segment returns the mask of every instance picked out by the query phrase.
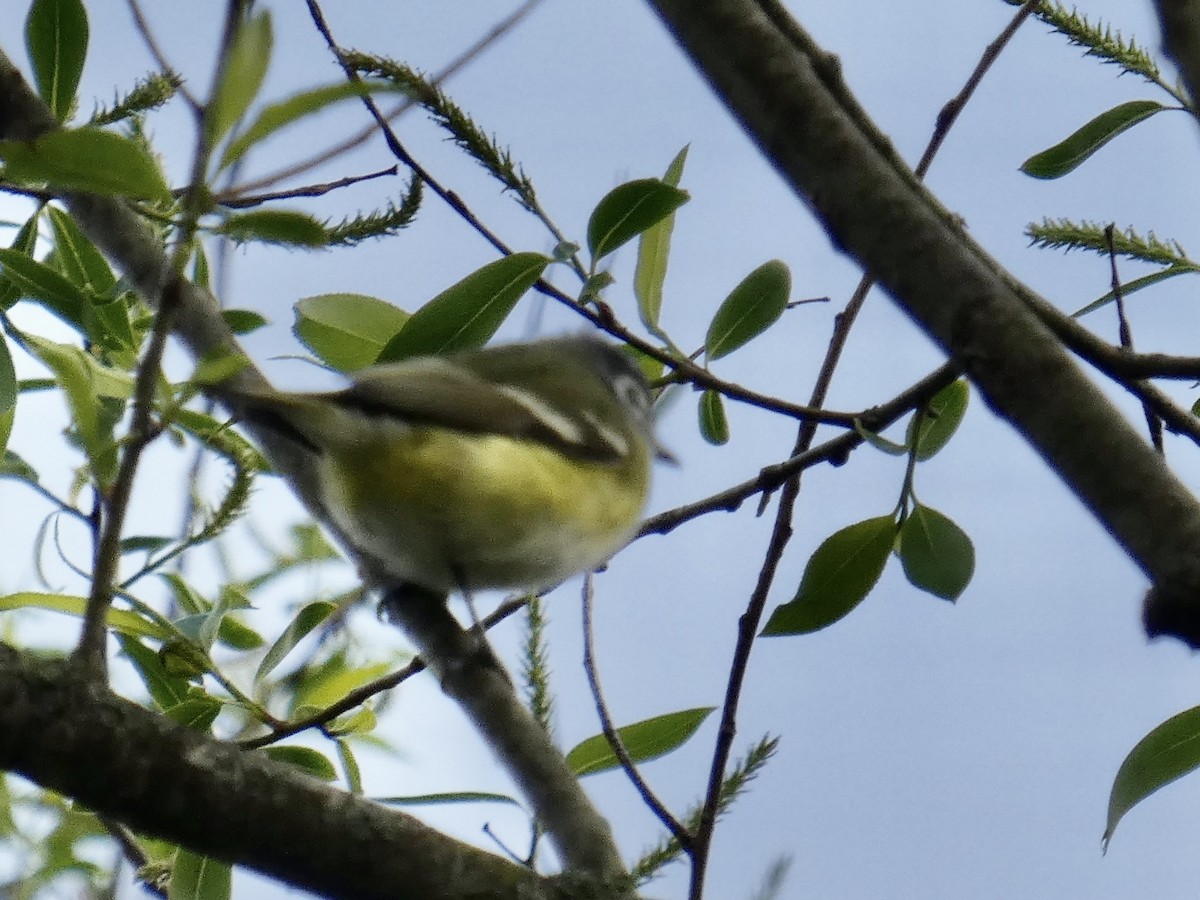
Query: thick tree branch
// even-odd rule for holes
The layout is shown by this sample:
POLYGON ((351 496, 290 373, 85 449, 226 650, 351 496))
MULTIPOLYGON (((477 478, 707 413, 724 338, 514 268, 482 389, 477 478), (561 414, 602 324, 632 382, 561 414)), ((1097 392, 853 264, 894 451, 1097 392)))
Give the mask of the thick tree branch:
POLYGON ((1152 580, 1155 589, 1147 604, 1147 626, 1152 633, 1169 632, 1200 644, 1200 505, 1077 365, 1057 339, 1020 298, 1009 275, 975 243, 906 168, 845 87, 836 60, 817 46, 774 0, 650 0, 671 31, 774 166, 821 220, 835 243, 862 264, 921 327, 961 365, 994 410, 1016 427, 1086 504, 1152 580))
MULTIPOLYGON (((524 790, 565 866, 578 874, 606 880, 622 876, 621 859, 608 826, 566 766, 561 754, 506 681, 499 685, 496 672, 470 662, 470 649, 476 645, 442 604, 422 604, 405 611, 404 626, 414 643, 442 680, 443 686, 463 707, 506 770, 524 790)), ((174 331, 196 359, 214 352, 242 353, 224 321, 215 297, 172 272, 161 240, 123 200, 71 193, 63 198, 80 227, 110 258, 150 305, 156 308, 166 290, 177 292, 174 331)), ((0 139, 31 140, 59 126, 5 54, 0 51, 0 139)), ((253 432, 274 466, 318 519, 326 521, 309 454, 303 448, 266 429, 253 432)), ((356 560, 367 581, 384 568, 359 555, 356 560)), ((252 387, 264 377, 252 366, 239 374, 241 386, 252 387)), ((326 832, 325 841, 337 841, 336 832, 326 832)))
POLYGON ((430 898, 562 898, 565 892, 521 866, 446 837, 407 815, 331 788, 291 767, 183 727, 108 692, 102 685, 89 684, 66 662, 44 660, 0 645, 0 765, 142 832, 163 837, 213 857, 233 861, 327 897, 426 900, 430 898))
POLYGON ((1200 0, 1154 0, 1163 36, 1163 45, 1177 66, 1193 100, 1200 96, 1200 0))

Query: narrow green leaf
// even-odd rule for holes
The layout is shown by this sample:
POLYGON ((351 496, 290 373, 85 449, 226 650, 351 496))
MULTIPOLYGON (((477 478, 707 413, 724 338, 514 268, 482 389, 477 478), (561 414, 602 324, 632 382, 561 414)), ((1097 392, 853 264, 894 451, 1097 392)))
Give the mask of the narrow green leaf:
POLYGON ((781 260, 771 260, 755 269, 734 288, 719 307, 710 324, 705 342, 706 354, 710 360, 721 358, 750 341, 771 326, 785 311, 791 287, 790 270, 781 260))
POLYGON ((337 772, 332 762, 323 754, 311 748, 294 745, 276 745, 264 747, 261 751, 274 760, 292 765, 321 780, 332 782, 337 779, 337 772))
POLYGON ((254 676, 254 683, 258 683, 278 665, 299 642, 333 613, 337 607, 333 604, 325 601, 318 601, 304 606, 297 614, 267 652, 261 662, 254 676))
POLYGON ((968 585, 974 572, 975 558, 973 545, 969 537, 957 524, 940 512, 927 506, 917 505, 905 519, 900 529, 899 553, 906 576, 913 585, 943 599, 955 601, 968 585))
MULTIPOLYGON (((27 258, 33 257, 36 244, 38 223, 40 215, 40 210, 29 217, 22 225, 14 239, 9 251, 27 258)), ((0 310, 9 310, 24 293, 23 288, 12 280, 3 269, 4 263, 0 259, 0 310)))
POLYGON ((1151 99, 1123 103, 1097 116, 1060 143, 1029 158, 1021 165, 1021 171, 1035 178, 1054 179, 1069 173, 1116 136, 1153 115, 1168 108, 1151 99))
POLYGON ((389 805, 414 806, 447 805, 468 802, 491 802, 509 805, 520 806, 519 802, 511 796, 496 793, 463 791, 420 795, 411 795, 373 798, 376 802, 389 805))
POLYGON ((292 210, 263 209, 229 216, 213 231, 239 243, 255 242, 291 246, 318 248, 328 246, 328 233, 323 223, 306 213, 292 210))
MULTIPOLYGON (((646 229, 641 235, 633 283, 639 314, 644 324, 651 330, 658 330, 665 279, 667 272, 671 238, 674 225, 674 212, 646 229)), ((664 183, 676 188, 681 178, 689 147, 685 145, 671 162, 663 179, 664 183)))
POLYGON ((374 93, 403 91, 402 87, 391 82, 375 81, 348 82, 343 80, 334 84, 320 87, 296 94, 282 101, 266 106, 249 126, 240 132, 227 146, 221 158, 219 168, 224 169, 236 162, 252 147, 276 132, 306 116, 319 112, 336 103, 349 98, 357 99, 374 93))
POLYGON ((719 392, 712 390, 706 390, 701 394, 698 406, 700 431, 702 436, 708 443, 718 446, 723 445, 728 442, 730 434, 722 398, 719 392))
POLYGON ((36 470, 17 454, 9 450, 5 450, 0 461, 0 476, 28 482, 35 485, 40 482, 36 470))
POLYGON ((690 198, 688 193, 657 179, 641 179, 622 184, 608 193, 598 204, 590 217, 587 233, 588 246, 594 260, 599 260, 671 214, 690 198))
POLYGON ((970 392, 966 380, 959 379, 937 393, 923 409, 916 414, 910 422, 908 432, 908 445, 915 450, 918 461, 928 460, 943 448, 958 428, 967 408, 970 392))
POLYGON ((52 131, 32 141, 0 141, 0 157, 6 164, 5 176, 10 180, 28 183, 44 182, 58 190, 71 190, 169 202, 171 194, 156 163, 143 146, 124 136, 94 128, 52 131))
POLYGON ((862 601, 879 579, 894 544, 897 526, 891 515, 861 521, 840 530, 821 544, 807 563, 796 598, 776 608, 762 632, 764 636, 786 635, 808 633, 822 629, 844 617, 862 601))
POLYGON ((401 330, 384 348, 378 358, 379 362, 395 361, 425 354, 442 354, 481 346, 493 336, 518 301, 541 276, 552 260, 540 254, 524 252, 501 258, 476 271, 434 298, 414 313, 401 330))
POLYGON ((297 338, 328 366, 343 372, 358 370, 375 362, 389 342, 398 334, 410 317, 409 313, 378 298, 357 294, 325 294, 304 298, 295 304, 295 322, 293 332, 297 338))
POLYGON ((265 327, 269 322, 262 314, 254 310, 240 309, 224 309, 221 314, 226 324, 236 335, 243 336, 265 327))
POLYGON ((232 870, 228 864, 200 855, 181 847, 176 852, 167 893, 168 900, 229 900, 231 893, 232 870))
POLYGON ((47 211, 54 234, 55 255, 68 279, 74 284, 82 286, 96 296, 108 296, 116 287, 117 279, 104 256, 83 233, 68 214, 54 206, 48 206, 47 211))
POLYGON ((220 81, 210 102, 206 119, 206 129, 213 143, 221 140, 244 114, 259 92, 269 64, 273 42, 270 14, 265 11, 241 23, 226 60, 220 81))
POLYGON ((17 384, 14 366, 7 340, 4 336, 0 334, 0 451, 5 451, 15 417, 15 408, 17 397, 17 384))
POLYGON ((1178 714, 1159 725, 1144 737, 1130 752, 1120 766, 1111 790, 1103 841, 1106 848, 1120 819, 1138 803, 1161 788, 1200 767, 1200 706, 1178 714))
POLYGON ((356 758, 348 741, 339 737, 335 742, 345 781, 350 793, 359 796, 363 795, 361 772, 356 758))
MULTIPOLYGON (((1173 277, 1184 274, 1192 274, 1200 272, 1200 268, 1190 265, 1171 265, 1159 271, 1134 279, 1121 285, 1122 297, 1126 297, 1135 292, 1173 277)), ((1089 304, 1072 313, 1072 317, 1081 317, 1114 301, 1115 297, 1111 290, 1105 294, 1089 304)))
POLYGON ((64 322, 82 333, 86 331, 84 309, 91 302, 87 294, 52 268, 13 248, 0 248, 0 265, 7 280, 21 296, 28 297, 46 308, 64 322))
POLYGON ((35 0, 30 6, 25 25, 26 46, 40 95, 60 122, 65 122, 71 114, 87 51, 89 32, 87 14, 81 0, 35 0))
POLYGON ((856 418, 854 422, 855 431, 866 443, 888 455, 895 456, 901 456, 906 454, 910 451, 907 445, 897 443, 886 438, 879 434, 870 431, 863 426, 860 420, 856 418))
MULTIPOLYGON (((662 756, 678 748, 690 738, 715 707, 702 707, 668 713, 616 729, 621 741, 633 762, 645 762, 662 756)), ((620 762, 605 736, 601 733, 580 742, 566 756, 567 765, 578 778, 619 767, 620 762)))
MULTIPOLYGON (((86 597, 34 592, 19 592, 0 596, 0 612, 21 609, 39 609, 63 613, 82 618, 86 607, 86 597)), ((160 625, 132 611, 110 608, 106 620, 110 628, 119 633, 136 637, 146 637, 162 640, 170 633, 160 625)))
POLYGON ((80 348, 65 344, 60 344, 27 335, 26 339, 30 348, 51 371, 62 388, 71 413, 71 417, 95 473, 102 483, 107 483, 115 473, 116 456, 113 436, 108 418, 101 415, 100 396, 93 376, 96 370, 95 362, 80 348))
POLYGON ((172 544, 174 539, 168 537, 147 535, 123 537, 120 542, 120 550, 122 554, 143 552, 152 553, 162 549, 172 544))

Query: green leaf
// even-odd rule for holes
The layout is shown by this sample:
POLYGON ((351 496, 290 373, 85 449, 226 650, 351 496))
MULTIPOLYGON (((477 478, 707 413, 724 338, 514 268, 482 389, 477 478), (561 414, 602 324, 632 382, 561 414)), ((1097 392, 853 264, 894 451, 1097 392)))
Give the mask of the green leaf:
POLYGON ((209 104, 205 124, 210 140, 215 143, 221 140, 243 115, 259 92, 269 64, 273 42, 270 14, 265 11, 241 23, 225 61, 220 81, 209 104))
POLYGON ((231 893, 232 870, 228 864, 200 855, 181 847, 176 852, 167 893, 168 900, 229 900, 231 893))
POLYGON ((869 445, 888 455, 895 456, 906 455, 909 451, 908 445, 900 444, 890 440, 877 433, 870 431, 863 426, 860 419, 855 418, 854 423, 855 432, 869 445))
POLYGON ((11 181, 46 183, 56 190, 75 190, 93 193, 169 202, 171 194, 155 161, 141 144, 120 135, 94 128, 52 131, 32 141, 0 141, 0 157, 6 164, 5 175, 11 181))
POLYGON ((39 479, 36 470, 17 454, 6 449, 0 459, 0 477, 12 478, 25 481, 35 485, 39 483, 39 479))
POLYGON ((463 791, 420 795, 411 795, 373 798, 376 802, 390 805, 413 806, 447 805, 468 802, 491 802, 519 806, 519 802, 513 797, 499 793, 463 791))
POLYGON ((383 662, 370 665, 348 668, 343 664, 321 672, 318 677, 301 683, 293 700, 293 708, 299 708, 304 706, 322 709, 342 700, 351 692, 364 685, 381 677, 390 670, 389 663, 383 662))
MULTIPOLYGON (((664 714, 619 728, 616 731, 633 762, 645 762, 662 756, 676 749, 689 739, 714 709, 714 707, 701 707, 664 714)), ((620 767, 620 762, 604 734, 598 734, 577 744, 566 756, 567 765, 574 774, 580 777, 620 767)))
POLYGON ((721 394, 714 390, 705 390, 701 395, 698 406, 699 416, 699 426, 702 437, 710 444, 720 446, 728 442, 730 434, 721 394))
POLYGON ((791 287, 790 273, 786 264, 778 260, 771 260, 755 269, 733 289, 718 309, 708 329, 705 345, 709 360, 714 360, 729 354, 769 328, 785 311, 791 287))
POLYGON ((101 397, 128 396, 133 389, 129 374, 104 369, 88 354, 79 347, 47 341, 29 333, 25 338, 28 347, 53 373, 64 392, 75 428, 86 452, 94 473, 101 484, 108 484, 115 475, 116 459, 116 445, 112 430, 115 423, 102 407, 101 397))
POLYGON ((957 524, 940 512, 927 506, 917 505, 905 519, 900 528, 899 553, 906 576, 913 585, 943 599, 954 601, 959 597, 969 583, 974 572, 975 560, 974 548, 969 537, 957 524))
POLYGON ((17 382, 10 350, 6 339, 0 334, 0 452, 5 449, 10 435, 15 416, 15 408, 17 397, 17 382))
POLYGON ((348 741, 339 737, 335 743, 345 780, 350 793, 359 796, 363 795, 361 772, 358 762, 348 741))
MULTIPOLYGON (((1200 272, 1200 268, 1190 265, 1171 265, 1159 271, 1134 279, 1121 285, 1122 297, 1126 297, 1135 292, 1173 277, 1184 274, 1193 274, 1200 272)), ((1105 294, 1089 304, 1072 313, 1072 317, 1081 317, 1112 302, 1116 297, 1111 290, 1105 294)))
POLYGON ((1151 99, 1123 103, 1097 116, 1060 143, 1029 158, 1021 165, 1021 171, 1035 178, 1054 179, 1069 173, 1116 136, 1153 115, 1168 108, 1151 99))
POLYGON ((306 213, 290 210, 264 209, 242 214, 229 215, 213 232, 221 234, 238 243, 245 243, 254 241, 262 243, 315 248, 325 247, 328 243, 328 233, 323 223, 306 213))
POLYGON ((83 287, 96 296, 107 296, 116 288, 117 280, 105 258, 95 246, 82 232, 71 217, 57 207, 49 206, 47 211, 54 234, 55 257, 72 284, 83 287))
POLYGON ((40 95, 60 122, 66 122, 72 111, 87 52, 89 29, 86 11, 80 0, 34 0, 29 9, 25 25, 26 46, 40 95))
POLYGON ((282 101, 266 106, 251 124, 243 130, 227 145, 219 165, 220 170, 226 168, 238 160, 253 146, 279 130, 306 116, 319 112, 333 104, 349 98, 355 99, 375 93, 404 91, 400 85, 382 81, 363 81, 349 82, 344 80, 334 84, 316 88, 292 96, 282 101))
POLYGON ((171 709, 185 702, 192 694, 192 687, 187 679, 167 672, 158 654, 136 639, 118 633, 117 639, 123 654, 132 664, 156 704, 163 710, 171 709))
POLYGON ((1120 766, 1111 790, 1103 841, 1106 848, 1119 821, 1132 808, 1154 792, 1200 767, 1200 707, 1195 707, 1174 716, 1153 729, 1130 752, 1120 766))
POLYGON ((153 553, 173 543, 173 539, 161 536, 140 535, 122 538, 120 542, 120 550, 121 554, 146 552, 153 553))
POLYGON ((245 651, 257 649, 266 643, 264 638, 256 631, 235 617, 227 616, 221 620, 218 636, 219 643, 237 650, 245 651))
POLYGON ((326 601, 317 601, 304 606, 297 614, 267 652, 261 662, 254 676, 254 683, 258 683, 278 665, 299 642, 333 613, 337 609, 335 605, 326 601))
POLYGON ((895 540, 897 526, 891 515, 861 521, 840 530, 821 544, 807 563, 797 594, 793 600, 776 608, 762 632, 763 636, 773 636, 809 633, 826 627, 847 615, 866 597, 881 575, 895 540))
POLYGON ((321 780, 328 781, 333 781, 337 779, 337 772, 332 762, 323 754, 310 748, 296 745, 276 745, 262 748, 262 752, 274 760, 292 765, 321 780))
POLYGON ((595 261, 611 253, 630 240, 669 216, 689 199, 688 193, 658 179, 641 179, 622 184, 608 193, 598 204, 590 217, 587 233, 588 246, 595 261))
POLYGON ((243 336, 251 333, 269 324, 268 320, 261 314, 253 310, 237 309, 224 309, 221 314, 226 324, 236 335, 243 336))
POLYGON ((387 344, 398 334, 410 317, 409 313, 380 299, 366 295, 337 293, 306 297, 295 304, 295 322, 292 333, 327 365, 344 372, 357 370, 375 362, 387 344))
MULTIPOLYGON (((39 212, 35 212, 22 225, 8 251, 32 259, 36 244, 39 212)), ((0 310, 9 310, 24 293, 22 287, 9 278, 7 273, 2 268, 4 264, 0 260, 0 310)))
POLYGON ((207 732, 223 708, 222 704, 217 698, 199 693, 195 693, 180 702, 163 709, 164 714, 178 724, 196 731, 207 732))
MULTIPOLYGON (((38 609, 69 614, 78 618, 83 618, 87 601, 85 597, 36 592, 19 592, 0 596, 0 611, 10 611, 20 609, 38 609)), ((105 619, 109 627, 119 633, 136 637, 147 637, 162 640, 171 633, 162 626, 132 611, 110 608, 105 619)))
POLYGON ((942 389, 910 421, 908 432, 908 446, 914 450, 917 460, 926 461, 941 450, 954 434, 962 420, 968 405, 970 391, 966 380, 960 379, 942 389))
MULTIPOLYGON (((647 328, 657 331, 658 327, 674 222, 673 212, 642 232, 633 282, 640 317, 647 328)), ((689 147, 685 145, 671 162, 663 179, 664 183, 676 188, 681 178, 689 147)))
POLYGON ((18 249, 0 247, 0 265, 7 280, 16 290, 19 296, 29 297, 53 313, 64 322, 82 333, 86 331, 84 310, 92 299, 82 290, 49 266, 35 260, 18 249))
POLYGON ((501 258, 476 271, 434 298, 413 314, 401 330, 384 348, 378 358, 379 362, 395 361, 427 354, 443 354, 481 346, 493 336, 518 301, 541 276, 552 260, 540 254, 524 252, 501 258))

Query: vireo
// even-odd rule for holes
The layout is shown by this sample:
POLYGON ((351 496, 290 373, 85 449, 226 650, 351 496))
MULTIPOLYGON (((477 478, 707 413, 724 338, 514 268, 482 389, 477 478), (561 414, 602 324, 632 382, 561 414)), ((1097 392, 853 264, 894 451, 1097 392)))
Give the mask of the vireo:
POLYGON ((434 592, 496 588, 541 589, 602 564, 632 536, 647 497, 652 458, 671 458, 654 440, 650 388, 638 367, 620 348, 595 338, 575 336, 379 364, 353 373, 351 386, 337 392, 308 394, 277 391, 218 391, 241 417, 302 444, 314 453, 321 498, 333 525, 390 578, 434 592))

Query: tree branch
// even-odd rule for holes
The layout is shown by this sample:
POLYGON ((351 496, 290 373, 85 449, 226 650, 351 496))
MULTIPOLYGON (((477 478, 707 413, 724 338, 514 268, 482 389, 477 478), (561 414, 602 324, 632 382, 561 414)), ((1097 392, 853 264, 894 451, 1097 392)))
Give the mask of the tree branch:
MULTIPOLYGON (((422 655, 440 677, 443 689, 462 706, 510 776, 522 787, 566 867, 606 881, 624 875, 611 831, 566 766, 560 751, 520 702, 510 683, 469 660, 476 641, 459 626, 444 604, 420 604, 405 612, 404 627, 422 655)), ((67 194, 63 201, 86 235, 101 248, 150 305, 157 308, 165 291, 172 291, 177 301, 173 324, 177 335, 196 359, 216 351, 243 354, 223 319, 216 298, 172 271, 160 240, 128 204, 119 199, 82 194, 67 194)), ((45 104, 34 94, 12 62, 0 50, 0 139, 31 140, 59 126, 45 104)), ((278 472, 285 477, 314 516, 328 525, 308 450, 264 428, 252 432, 278 472)), ((352 543, 342 540, 343 547, 355 558, 368 581, 384 568, 355 552, 352 543)), ((251 365, 236 375, 238 387, 264 386, 263 374, 251 365)), ((383 580, 374 580, 378 587, 389 588, 383 580)))
POLYGON ((140 832, 159 836, 219 859, 229 860, 327 897, 426 900, 430 897, 481 898, 562 898, 556 884, 502 858, 444 836, 414 818, 328 786, 291 767, 176 724, 91 683, 65 661, 50 661, 0 645, 0 767, 26 776, 140 832))
POLYGON ((765 155, 824 224, 832 240, 876 278, 900 306, 964 368, 993 410, 1012 424, 1058 473, 1154 582, 1154 590, 1147 600, 1146 626, 1151 633, 1172 633, 1200 645, 1200 505, 1077 365, 1013 288, 1013 279, 973 241, 900 160, 845 87, 836 60, 816 45, 774 0, 650 0, 665 23, 765 155))

